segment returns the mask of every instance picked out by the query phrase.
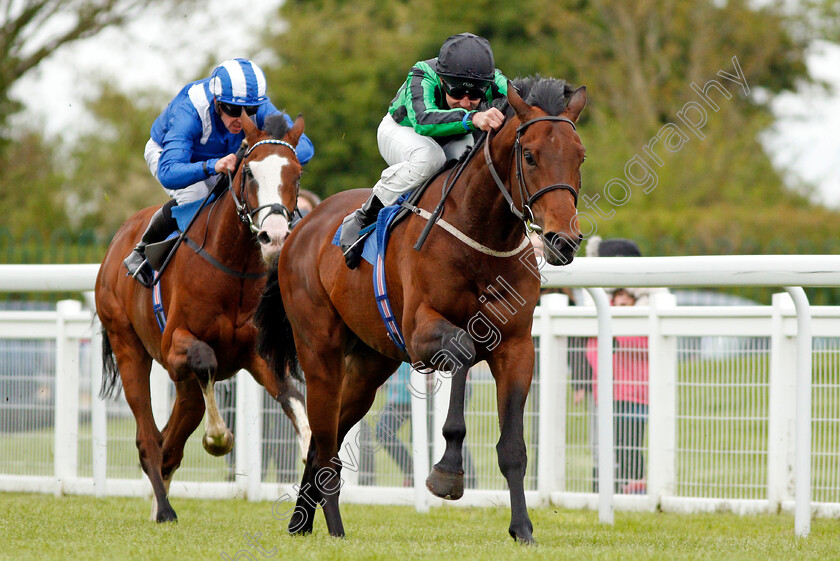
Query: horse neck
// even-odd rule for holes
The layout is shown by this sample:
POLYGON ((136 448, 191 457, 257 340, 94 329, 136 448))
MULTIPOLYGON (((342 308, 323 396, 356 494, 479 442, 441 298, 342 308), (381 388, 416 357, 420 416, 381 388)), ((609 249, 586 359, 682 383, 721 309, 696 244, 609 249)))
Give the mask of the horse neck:
MULTIPOLYGON (((466 184, 464 195, 457 200, 455 212, 459 225, 465 233, 475 240, 493 249, 504 250, 512 249, 521 243, 524 232, 522 224, 511 211, 509 205, 493 178, 485 160, 483 152, 475 155, 465 171, 463 180, 466 184)), ((492 139, 490 149, 493 166, 513 198, 515 204, 520 205, 520 198, 517 190, 511 188, 512 180, 512 150, 516 126, 509 121, 492 139)))
MULTIPOLYGON (((250 265, 259 266, 260 258, 260 253, 249 228, 239 219, 231 192, 227 192, 221 195, 215 208, 209 208, 209 220, 206 214, 200 217, 196 221, 204 219, 206 227, 206 242, 204 248, 221 263, 238 270, 244 270, 250 265)), ((238 175, 233 181, 238 183, 238 175)))

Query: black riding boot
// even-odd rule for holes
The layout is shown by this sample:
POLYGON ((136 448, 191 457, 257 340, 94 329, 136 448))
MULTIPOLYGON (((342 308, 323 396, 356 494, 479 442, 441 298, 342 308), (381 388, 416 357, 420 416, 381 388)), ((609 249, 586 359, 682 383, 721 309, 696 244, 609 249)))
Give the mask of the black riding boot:
POLYGON ((173 219, 171 215, 171 208, 177 204, 173 199, 155 212, 139 242, 132 252, 124 261, 129 274, 146 287, 150 287, 153 281, 154 273, 145 256, 145 249, 146 245, 164 240, 173 230, 173 219))
POLYGON ((375 222, 381 209, 383 208, 383 204, 376 196, 372 194, 362 207, 346 217, 342 224, 342 232, 340 238, 340 247, 344 255, 346 264, 351 269, 355 269, 359 264, 361 259, 364 243, 359 243, 359 235, 361 230, 375 222))

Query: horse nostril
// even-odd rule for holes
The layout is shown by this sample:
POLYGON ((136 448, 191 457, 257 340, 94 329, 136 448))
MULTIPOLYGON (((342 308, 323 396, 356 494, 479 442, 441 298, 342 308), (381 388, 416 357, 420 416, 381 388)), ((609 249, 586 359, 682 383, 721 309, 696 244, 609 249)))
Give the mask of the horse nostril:
POLYGON ((544 235, 545 242, 550 245, 554 246, 558 245, 560 241, 560 236, 556 233, 550 232, 544 235))
POLYGON ((545 241, 549 244, 556 247, 569 247, 577 250, 583 241, 583 236, 581 235, 575 236, 575 240, 565 235, 562 235, 556 232, 549 232, 544 235, 545 241))
POLYGON ((267 245, 271 243, 271 239, 267 232, 263 230, 258 233, 257 238, 257 239, 260 244, 267 245))

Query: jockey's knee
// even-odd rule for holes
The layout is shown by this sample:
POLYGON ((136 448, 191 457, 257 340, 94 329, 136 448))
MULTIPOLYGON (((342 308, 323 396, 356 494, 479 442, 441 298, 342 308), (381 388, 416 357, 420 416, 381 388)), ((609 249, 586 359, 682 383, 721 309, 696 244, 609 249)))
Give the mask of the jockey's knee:
POLYGON ((416 150, 412 155, 408 162, 408 171, 416 185, 421 184, 433 176, 442 169, 446 162, 446 157, 442 149, 437 148, 435 149, 425 148, 416 150))

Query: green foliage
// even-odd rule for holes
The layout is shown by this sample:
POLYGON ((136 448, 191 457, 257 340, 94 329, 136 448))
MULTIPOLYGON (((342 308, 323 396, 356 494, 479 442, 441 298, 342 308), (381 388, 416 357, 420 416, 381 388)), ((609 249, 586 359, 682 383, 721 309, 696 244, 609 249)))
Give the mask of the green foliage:
POLYGON ((109 238, 126 219, 141 208, 165 202, 168 198, 160 185, 151 175, 143 157, 145 145, 148 141, 151 124, 168 101, 161 92, 146 92, 122 93, 103 83, 99 96, 87 103, 87 108, 94 116, 98 125, 95 131, 81 136, 71 154, 75 165, 70 182, 80 202, 73 214, 77 219, 77 227, 84 230, 93 229, 100 238, 109 238))
MULTIPOLYGON (((308 186, 322 194, 374 184, 383 165, 375 144, 375 128, 414 61, 434 57, 444 37, 466 29, 486 36, 493 45, 498 67, 510 77, 539 73, 567 79, 570 83, 588 85, 590 102, 580 131, 589 153, 587 172, 592 168, 596 186, 622 171, 625 160, 645 143, 688 102, 697 99, 690 83, 702 86, 721 69, 733 73, 731 57, 739 59, 748 84, 774 93, 792 87, 797 80, 805 78, 804 47, 787 32, 785 16, 771 7, 754 12, 743 2, 730 2, 721 7, 710 1, 690 3, 676 1, 632 3, 610 0, 588 3, 533 0, 504 4, 484 0, 472 4, 472 10, 451 10, 451 2, 405 0, 397 2, 362 1, 353 3, 327 0, 320 2, 287 2, 280 11, 289 27, 266 42, 277 49, 281 64, 270 72, 270 84, 282 84, 281 100, 304 112, 318 153, 309 168, 308 186)), ((750 183, 779 192, 782 183, 754 136, 769 123, 767 109, 736 90, 720 118, 728 124, 705 144, 718 146, 717 155, 732 154, 732 143, 740 143, 737 160, 729 167, 767 170, 761 177, 751 176, 750 183)), ((720 182, 711 178, 697 185, 696 169, 690 176, 674 178, 704 192, 721 190, 720 182)), ((728 193, 747 187, 727 185, 728 193)), ((693 161, 702 160, 695 154, 684 157, 693 161)), ((728 173, 727 180, 739 179, 738 174, 728 173)))
MULTIPOLYGON (((773 94, 810 80, 803 60, 807 40, 831 36, 833 26, 816 16, 837 10, 837 0, 807 0, 800 9, 786 12, 785 2, 769 2, 754 10, 746 0, 719 1, 525 0, 515 3, 475 0, 469 10, 458 10, 442 0, 287 0, 277 15, 288 24, 279 31, 265 31, 261 43, 277 63, 264 66, 273 103, 293 116, 302 111, 317 154, 306 167, 302 185, 322 196, 353 188, 372 187, 385 165, 376 146, 376 129, 413 62, 435 56, 443 39, 454 33, 471 30, 490 39, 498 66, 510 77, 540 74, 587 86, 589 102, 578 130, 588 151, 583 170, 585 195, 600 197, 601 209, 616 211, 610 218, 597 217, 597 232, 604 237, 619 235, 641 239, 649 255, 705 253, 791 253, 836 251, 838 214, 807 203, 808 186, 786 187, 757 139, 774 120, 767 105, 773 94), (605 188, 612 179, 625 179, 625 167, 637 155, 656 173, 656 187, 648 193, 633 185, 629 201, 607 205, 605 188), (702 140, 687 129, 677 115, 688 103, 704 103, 691 85, 702 88, 713 78, 725 86, 731 97, 712 91, 718 111, 707 108, 702 140), (645 151, 664 126, 681 126, 688 139, 678 152, 666 153, 658 143, 658 163, 645 151), (749 93, 717 72, 735 73, 733 56, 744 73, 749 93)), ((4 224, 15 237, 33 229, 45 238, 56 228, 75 233, 94 229, 98 240, 107 240, 127 217, 143 207, 165 201, 165 195, 149 174, 142 157, 150 125, 173 93, 119 92, 100 83, 100 94, 88 103, 98 127, 65 149, 33 132, 20 131, 4 153, 0 146, 0 202, 16 210, 4 224)), ((593 213, 582 201, 581 211, 593 213)))
POLYGON ((273 103, 293 115, 303 111, 308 136, 314 140, 316 155, 305 170, 304 187, 323 195, 352 188, 371 187, 378 177, 381 159, 376 144, 376 130, 400 82, 404 80, 409 67, 405 62, 417 60, 419 39, 410 23, 417 15, 404 2, 345 2, 326 0, 322 2, 286 2, 281 10, 281 16, 289 22, 288 29, 278 36, 269 36, 265 42, 277 51, 280 62, 278 66, 265 68, 273 103))
POLYGON ((59 188, 66 176, 55 164, 56 158, 56 147, 46 142, 40 134, 33 132, 28 132, 21 135, 17 142, 8 145, 6 149, 0 151, 0 207, 4 209, 3 223, 7 231, 16 235, 22 235, 25 231, 33 229, 46 238, 54 227, 65 223, 63 204, 64 195, 59 188))

